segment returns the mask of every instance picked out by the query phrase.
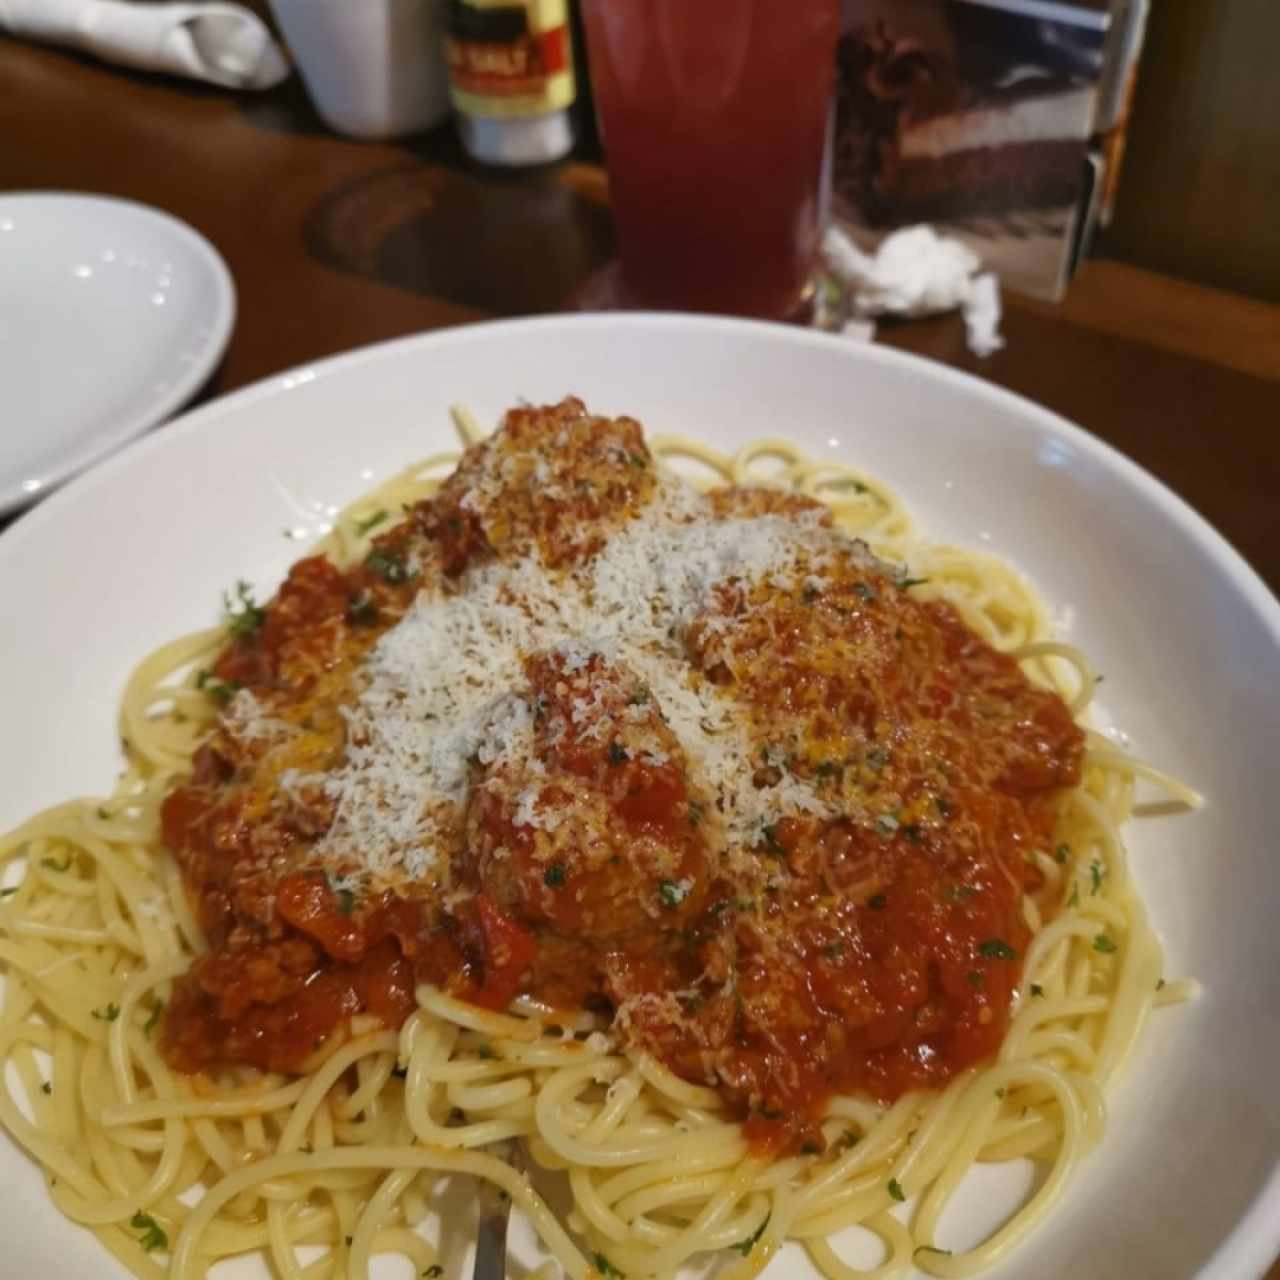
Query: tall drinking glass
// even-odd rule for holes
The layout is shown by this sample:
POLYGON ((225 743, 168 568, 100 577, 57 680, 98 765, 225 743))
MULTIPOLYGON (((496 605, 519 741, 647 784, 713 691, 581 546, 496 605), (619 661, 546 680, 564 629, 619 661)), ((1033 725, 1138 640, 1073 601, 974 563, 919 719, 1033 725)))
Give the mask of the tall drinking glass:
POLYGON ((839 0, 583 0, 583 13, 596 101, 606 154, 626 305, 722 312, 781 319, 799 316, 807 307, 821 231, 823 174, 839 22, 839 0))

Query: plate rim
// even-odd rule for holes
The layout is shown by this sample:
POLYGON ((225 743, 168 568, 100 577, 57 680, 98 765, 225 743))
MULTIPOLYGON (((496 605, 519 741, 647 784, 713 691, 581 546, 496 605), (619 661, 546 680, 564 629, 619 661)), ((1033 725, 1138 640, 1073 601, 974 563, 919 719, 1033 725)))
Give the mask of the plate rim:
POLYGON ((114 206, 128 211, 127 215, 163 228, 165 234, 186 245, 206 272, 214 292, 209 335, 192 360, 172 381, 167 392, 147 405, 124 411, 111 431, 95 431, 89 441, 59 453, 54 462, 14 485, 0 488, 0 517, 22 510, 56 490, 173 415, 209 377, 226 351, 237 318, 238 304, 234 278, 228 264, 209 239, 183 219, 156 206, 106 193, 54 188, 35 188, 0 193, 0 214, 8 207, 39 201, 51 201, 88 212, 91 206, 114 206), (38 482, 35 490, 23 488, 28 481, 38 482))
MULTIPOLYGON (((1015 425, 1000 428, 1018 433, 1038 426, 1066 440, 1131 483, 1206 552, 1216 570, 1230 580, 1272 641, 1280 648, 1280 601, 1245 557, 1196 509, 1128 455, 1078 424, 1024 396, 969 373, 916 354, 870 344, 854 344, 839 336, 758 321, 670 312, 633 312, 577 315, 552 315, 490 320, 423 331, 373 343, 283 369, 187 411, 161 431, 135 438, 97 465, 80 472, 0 533, 0 580, 11 557, 19 555, 70 504, 82 502, 118 472, 140 466, 148 456, 190 435, 216 428, 220 420, 288 393, 292 388, 388 358, 393 360, 417 348, 499 340, 536 328, 567 331, 601 327, 675 331, 692 328, 713 332, 738 332, 774 341, 824 346, 853 363, 892 365, 1017 411, 1015 425)), ((1280 1156, 1250 1202, 1195 1273, 1197 1280, 1236 1280, 1243 1275, 1263 1275, 1280 1251, 1280 1156)))

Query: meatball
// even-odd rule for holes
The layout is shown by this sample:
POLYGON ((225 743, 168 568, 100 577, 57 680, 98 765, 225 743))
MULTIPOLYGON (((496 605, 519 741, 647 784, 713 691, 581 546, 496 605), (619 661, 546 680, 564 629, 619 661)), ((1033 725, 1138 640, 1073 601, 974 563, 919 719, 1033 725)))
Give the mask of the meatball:
POLYGON ((608 943, 636 934, 676 930, 696 914, 705 898, 709 859, 701 802, 690 790, 684 753, 646 684, 624 664, 582 646, 532 656, 526 665, 534 728, 529 751, 520 759, 511 753, 477 769, 466 821, 466 866, 490 899, 536 932, 608 943))

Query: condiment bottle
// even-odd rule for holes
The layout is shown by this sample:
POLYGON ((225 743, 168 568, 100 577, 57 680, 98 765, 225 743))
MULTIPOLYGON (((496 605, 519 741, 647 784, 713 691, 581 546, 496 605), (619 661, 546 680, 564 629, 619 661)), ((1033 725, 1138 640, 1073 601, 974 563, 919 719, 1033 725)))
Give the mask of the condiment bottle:
POLYGON ((460 135, 469 155, 485 164, 517 166, 540 164, 562 159, 575 144, 571 110, 576 91, 567 0, 448 0, 448 33, 446 41, 452 101, 458 114, 460 135))

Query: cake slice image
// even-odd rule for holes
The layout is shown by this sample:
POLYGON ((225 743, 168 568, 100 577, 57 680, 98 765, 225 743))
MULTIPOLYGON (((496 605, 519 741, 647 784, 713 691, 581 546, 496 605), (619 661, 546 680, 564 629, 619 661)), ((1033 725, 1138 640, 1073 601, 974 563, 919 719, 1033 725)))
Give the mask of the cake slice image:
MULTIPOLYGON (((965 0, 901 0, 887 7, 876 0, 849 0, 842 43, 835 182, 839 204, 869 225, 887 226, 928 219, 945 219, 1074 206, 1082 191, 1085 150, 1095 111, 1096 75, 1078 41, 1064 43, 1062 25, 1006 10, 995 12, 965 0)), ((1102 31, 1083 33, 1100 44, 1102 31)))

